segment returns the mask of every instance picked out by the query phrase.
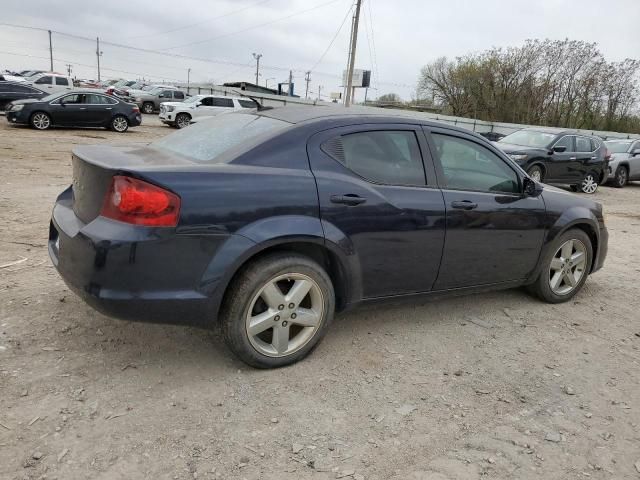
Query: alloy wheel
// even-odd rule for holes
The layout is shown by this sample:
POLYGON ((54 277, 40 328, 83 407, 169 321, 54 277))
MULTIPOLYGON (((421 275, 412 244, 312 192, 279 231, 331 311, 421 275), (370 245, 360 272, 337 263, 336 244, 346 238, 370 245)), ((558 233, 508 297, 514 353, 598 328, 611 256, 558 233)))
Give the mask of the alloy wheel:
POLYGON ((627 181, 627 172, 626 168, 622 167, 618 169, 616 176, 616 182, 619 187, 623 187, 626 185, 627 181))
POLYGON ((190 119, 187 115, 183 114, 181 114, 177 116, 176 120, 176 124, 180 129, 186 127, 190 125, 190 119))
POLYGON ((311 277, 298 273, 288 273, 271 279, 262 286, 252 300, 245 321, 247 335, 252 346, 261 354, 272 357, 282 357, 290 355, 305 346, 314 336, 320 327, 324 314, 324 300, 320 287, 311 277))
POLYGON ((147 103, 143 105, 143 112, 147 114, 152 114, 154 110, 153 104, 147 103))
POLYGON ((582 192, 589 194, 595 193, 598 187, 598 183, 595 178, 593 174, 587 174, 583 180, 581 184, 581 188, 582 192))
POLYGON ((542 176, 541 171, 537 168, 535 168, 531 170, 529 174, 530 177, 537 182, 541 182, 542 178, 542 176))
POLYGON ((122 132, 126 131, 128 127, 128 123, 126 119, 123 117, 118 116, 114 119, 112 123, 113 129, 118 132, 122 132))
POLYGON ((575 239, 571 239, 563 243, 557 251, 551 261, 549 271, 549 285, 553 293, 561 296, 571 293, 581 281, 586 272, 587 256, 587 250, 584 244, 579 240, 575 239))
POLYGON ((50 124, 50 120, 49 116, 43 113, 36 113, 33 118, 32 122, 36 129, 44 130, 45 129, 49 128, 50 124))

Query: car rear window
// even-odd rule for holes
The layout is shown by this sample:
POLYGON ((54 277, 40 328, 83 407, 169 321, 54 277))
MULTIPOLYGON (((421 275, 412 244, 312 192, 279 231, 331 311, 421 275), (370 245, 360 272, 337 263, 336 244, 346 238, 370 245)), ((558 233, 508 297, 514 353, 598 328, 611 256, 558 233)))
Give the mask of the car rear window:
POLYGON ((248 145, 257 144, 263 139, 278 131, 290 126, 290 124, 276 119, 251 114, 237 113, 232 113, 215 117, 210 120, 206 120, 178 131, 150 144, 152 148, 178 154, 200 163, 224 163, 230 159, 221 156, 222 154, 234 148, 244 144, 248 145))

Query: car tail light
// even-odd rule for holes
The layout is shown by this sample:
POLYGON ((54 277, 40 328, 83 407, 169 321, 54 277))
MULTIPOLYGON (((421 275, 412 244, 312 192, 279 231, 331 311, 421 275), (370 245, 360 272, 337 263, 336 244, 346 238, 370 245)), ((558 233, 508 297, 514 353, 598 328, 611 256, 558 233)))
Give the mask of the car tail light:
POLYGON ((610 161, 612 156, 611 152, 607 149, 605 149, 605 161, 610 161))
POLYGON ((139 107, 136 106, 132 108, 132 110, 134 113, 138 113, 140 112, 139 107))
POLYGON ((176 194, 141 180, 124 176, 114 176, 110 187, 106 194, 101 212, 102 216, 115 220, 136 225, 170 227, 175 227, 178 222, 180 206, 180 199, 176 194))

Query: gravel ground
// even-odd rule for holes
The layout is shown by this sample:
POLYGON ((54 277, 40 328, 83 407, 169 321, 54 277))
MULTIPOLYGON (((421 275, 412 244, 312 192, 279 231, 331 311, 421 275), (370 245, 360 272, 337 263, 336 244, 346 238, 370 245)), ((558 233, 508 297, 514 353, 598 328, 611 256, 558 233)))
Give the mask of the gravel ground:
POLYGON ((620 190, 603 187, 594 197, 604 203, 611 238, 606 267, 589 279, 583 291, 569 304, 545 305, 517 290, 452 299, 363 309, 339 316, 328 336, 306 361, 274 372, 248 369, 227 352, 218 333, 189 328, 129 323, 101 316, 69 292, 50 263, 46 249, 50 211, 56 195, 71 182, 70 151, 76 144, 145 142, 171 132, 152 116, 145 116, 143 126, 123 135, 101 130, 56 130, 43 132, 11 127, 0 117, 0 332, 0 479, 140 479, 412 479, 640 479, 640 290, 640 183, 620 190))

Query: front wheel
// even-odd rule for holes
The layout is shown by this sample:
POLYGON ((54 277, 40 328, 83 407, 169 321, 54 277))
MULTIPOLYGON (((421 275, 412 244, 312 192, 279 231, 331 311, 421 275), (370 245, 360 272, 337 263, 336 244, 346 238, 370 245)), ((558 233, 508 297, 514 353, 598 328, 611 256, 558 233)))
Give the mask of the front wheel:
POLYGON ((543 175, 541 167, 535 166, 530 169, 527 172, 529 176, 530 177, 537 182, 542 182, 543 175))
POLYGON ((43 112, 36 112, 31 116, 30 122, 32 127, 38 130, 45 130, 51 127, 51 118, 47 113, 43 112))
POLYGON ((614 181, 613 183, 615 187, 619 188, 623 188, 628 182, 628 173, 627 168, 623 166, 619 166, 616 170, 614 181))
POLYGON ((591 269, 593 258, 593 250, 590 238, 585 232, 579 229, 572 229, 559 236, 553 243, 547 254, 542 257, 542 269, 537 281, 528 288, 537 296, 548 303, 561 303, 570 300, 583 286, 591 269))
POLYGON ((127 131, 129 126, 127 118, 121 115, 118 115, 112 119, 110 126, 112 130, 119 133, 123 133, 127 131))
POLYGON ((175 120, 175 124, 176 128, 181 129, 186 127, 190 125, 191 119, 190 115, 185 113, 181 113, 176 116, 175 120))
POLYGON ((154 104, 150 102, 145 102, 142 107, 143 113, 148 114, 153 114, 154 112, 154 104))
POLYGON ((599 179, 597 177, 594 173, 588 173, 583 179, 580 185, 580 190, 584 193, 589 194, 593 194, 597 191, 599 183, 599 179))
POLYGON ((225 340, 229 348, 244 362, 256 368, 275 368, 295 363, 308 355, 326 333, 333 318, 335 306, 334 290, 331 280, 323 268, 309 258, 294 254, 280 253, 267 256, 254 262, 241 271, 230 287, 223 306, 220 319, 225 340))

